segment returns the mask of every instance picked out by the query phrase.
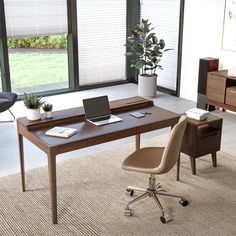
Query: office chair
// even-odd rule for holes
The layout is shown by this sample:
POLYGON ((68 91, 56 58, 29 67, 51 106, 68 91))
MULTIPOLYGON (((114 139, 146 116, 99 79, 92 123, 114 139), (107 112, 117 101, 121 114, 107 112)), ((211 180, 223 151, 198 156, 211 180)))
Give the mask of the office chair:
POLYGON ((173 128, 170 134, 168 143, 166 147, 148 147, 140 149, 134 152, 125 159, 122 165, 123 170, 132 171, 150 174, 149 181, 149 185, 147 189, 143 189, 135 187, 128 186, 126 191, 131 197, 134 193, 134 191, 139 191, 144 193, 128 203, 123 215, 131 216, 132 212, 130 208, 130 205, 148 196, 153 198, 159 207, 162 214, 160 218, 162 223, 166 223, 172 220, 173 217, 169 214, 165 212, 157 196, 157 195, 171 197, 179 198, 179 201, 182 206, 188 206, 188 201, 184 197, 174 194, 168 193, 161 188, 160 183, 156 184, 156 180, 155 175, 159 175, 164 174, 171 170, 174 166, 179 158, 182 141, 187 122, 186 116, 182 116, 177 124, 173 128))
POLYGON ((0 121, 0 123, 7 122, 13 122, 15 120, 15 116, 14 115, 10 110, 9 108, 13 106, 17 98, 17 94, 9 92, 0 92, 0 112, 3 112, 7 110, 9 111, 13 118, 12 120, 0 121))

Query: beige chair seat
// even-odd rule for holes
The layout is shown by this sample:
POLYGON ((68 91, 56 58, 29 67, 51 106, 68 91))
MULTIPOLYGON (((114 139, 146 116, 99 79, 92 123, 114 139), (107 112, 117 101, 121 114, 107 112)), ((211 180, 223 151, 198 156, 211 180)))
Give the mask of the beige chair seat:
POLYGON ((171 170, 176 163, 179 158, 181 145, 187 122, 186 116, 182 116, 177 124, 172 128, 167 145, 164 147, 148 147, 140 149, 134 152, 125 159, 122 165, 123 170, 145 173, 150 174, 149 180, 149 184, 147 188, 142 188, 130 186, 127 187, 126 191, 131 197, 134 193, 134 191, 143 192, 143 193, 128 203, 125 209, 124 214, 128 216, 132 215, 132 212, 129 206, 140 200, 147 197, 152 197, 155 201, 159 207, 162 213, 160 219, 162 223, 166 223, 172 220, 172 215, 165 212, 157 196, 164 196, 178 198, 181 205, 186 206, 188 205, 188 201, 182 196, 170 193, 168 193, 162 189, 160 183, 156 184, 156 180, 155 175, 164 174, 171 170))
POLYGON ((160 165, 162 159, 162 155, 164 151, 164 147, 147 147, 136 151, 126 158, 124 162, 123 163, 122 167, 124 170, 140 172, 153 174, 157 172, 158 171, 156 167, 160 165))

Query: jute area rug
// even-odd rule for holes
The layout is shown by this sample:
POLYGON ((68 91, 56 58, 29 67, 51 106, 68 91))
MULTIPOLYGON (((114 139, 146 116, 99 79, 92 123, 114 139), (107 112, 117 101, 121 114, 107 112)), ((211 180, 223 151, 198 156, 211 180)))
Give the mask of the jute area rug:
MULTIPOLYGON (((168 191, 179 193, 187 197, 191 203, 186 207, 182 207, 176 199, 160 199, 164 207, 174 215, 174 220, 167 224, 162 224, 159 219, 160 211, 153 199, 149 198, 141 201, 133 206, 134 214, 131 218, 123 215, 125 204, 132 198, 124 194, 127 184, 142 187, 147 187, 148 178, 146 174, 127 172, 121 169, 121 164, 124 158, 134 150, 134 143, 90 155, 59 162, 57 166, 58 186, 58 225, 52 225, 51 220, 50 199, 48 187, 48 172, 46 167, 31 170, 26 172, 26 182, 27 192, 21 193, 20 174, 0 178, 0 235, 38 235, 86 235, 100 235, 107 236, 136 235, 140 236, 161 235, 236 235, 236 190, 235 186, 236 174, 236 158, 223 152, 218 152, 218 167, 213 169, 210 156, 206 156, 197 160, 197 176, 191 174, 189 158, 185 155, 181 155, 181 182, 176 182, 176 169, 159 177, 162 187, 168 191)), ((161 136, 143 141, 145 146, 165 145, 166 136, 161 136)))

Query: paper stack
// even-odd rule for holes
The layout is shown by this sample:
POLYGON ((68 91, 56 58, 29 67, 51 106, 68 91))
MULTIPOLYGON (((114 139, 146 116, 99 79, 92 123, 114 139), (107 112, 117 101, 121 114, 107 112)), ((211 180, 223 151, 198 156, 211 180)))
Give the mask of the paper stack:
POLYGON ((195 108, 188 110, 186 113, 187 117, 192 119, 199 120, 203 120, 207 118, 209 112, 208 111, 197 108, 195 108))

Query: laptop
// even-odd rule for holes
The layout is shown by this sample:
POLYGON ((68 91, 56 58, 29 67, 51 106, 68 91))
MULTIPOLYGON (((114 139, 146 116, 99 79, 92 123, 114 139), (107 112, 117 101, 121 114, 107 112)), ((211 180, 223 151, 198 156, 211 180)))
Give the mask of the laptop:
POLYGON ((101 97, 97 97, 86 99, 83 100, 83 105, 85 113, 85 116, 86 120, 92 123, 97 126, 105 125, 108 124, 122 121, 122 119, 116 116, 111 114, 110 106, 109 105, 108 96, 99 96, 101 97))

